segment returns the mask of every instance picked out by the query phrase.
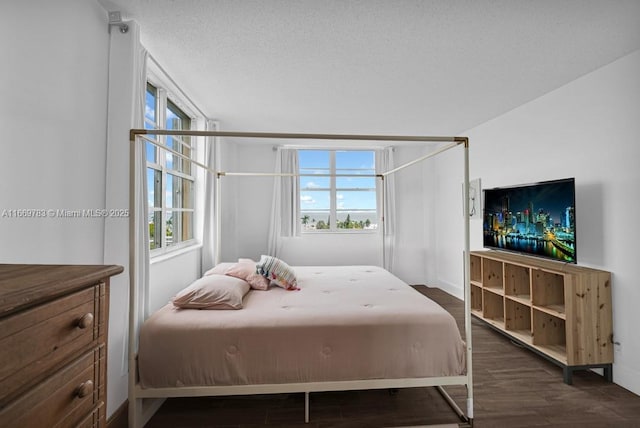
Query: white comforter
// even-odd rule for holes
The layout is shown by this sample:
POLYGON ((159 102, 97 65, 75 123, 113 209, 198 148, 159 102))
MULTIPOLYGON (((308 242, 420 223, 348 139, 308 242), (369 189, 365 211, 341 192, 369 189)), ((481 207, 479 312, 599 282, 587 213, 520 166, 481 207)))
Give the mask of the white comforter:
POLYGON ((291 292, 275 286, 266 291, 252 290, 244 298, 244 310, 179 310, 168 304, 150 317, 140 329, 138 363, 140 383, 143 388, 164 387, 286 383, 376 379, 393 379, 459 375, 465 372, 465 347, 453 317, 441 307, 384 269, 368 266, 294 267, 301 290, 291 292))

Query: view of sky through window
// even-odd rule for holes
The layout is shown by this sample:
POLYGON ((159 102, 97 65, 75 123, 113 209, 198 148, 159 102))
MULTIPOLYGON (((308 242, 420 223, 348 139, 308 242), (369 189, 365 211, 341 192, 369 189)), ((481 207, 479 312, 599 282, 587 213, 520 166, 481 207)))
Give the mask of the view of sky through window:
MULTIPOLYGON (((190 162, 177 154, 157 147, 148 141, 146 145, 147 169, 147 189, 148 197, 150 249, 166 248, 193 239, 194 211, 194 178, 190 162)), ((161 128, 171 130, 191 130, 191 118, 167 97, 167 92, 147 83, 144 124, 145 129, 152 130, 161 128)), ((182 155, 190 157, 194 154, 190 136, 159 136, 148 133, 147 137, 155 140, 159 143, 182 155)))
POLYGON ((369 150, 332 151, 328 150, 299 150, 298 155, 300 178, 300 208, 304 229, 374 229, 377 223, 376 202, 375 153, 369 150), (331 227, 331 223, 335 223, 336 227, 331 227))

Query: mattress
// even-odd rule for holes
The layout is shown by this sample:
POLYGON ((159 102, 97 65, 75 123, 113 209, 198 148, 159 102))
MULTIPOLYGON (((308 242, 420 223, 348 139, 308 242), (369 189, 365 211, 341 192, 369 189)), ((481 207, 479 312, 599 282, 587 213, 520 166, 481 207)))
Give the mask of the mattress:
POLYGON ((242 310, 209 310, 177 309, 170 303, 149 317, 141 327, 139 339, 138 362, 140 386, 144 388, 267 384, 454 376, 465 373, 465 346, 453 317, 440 306, 382 268, 370 266, 334 266, 318 267, 296 266, 299 291, 289 291, 274 286, 265 291, 251 290, 244 298, 242 310))

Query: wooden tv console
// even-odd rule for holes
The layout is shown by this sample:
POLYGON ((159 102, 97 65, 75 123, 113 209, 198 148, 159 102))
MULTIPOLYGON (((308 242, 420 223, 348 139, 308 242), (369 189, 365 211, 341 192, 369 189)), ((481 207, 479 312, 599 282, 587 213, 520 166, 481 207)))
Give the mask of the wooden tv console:
POLYGON ((520 344, 562 367, 564 382, 571 385, 573 370, 603 368, 606 379, 612 382, 613 346, 611 280, 610 272, 565 263, 498 251, 471 251, 470 256, 471 306, 473 315, 520 344))

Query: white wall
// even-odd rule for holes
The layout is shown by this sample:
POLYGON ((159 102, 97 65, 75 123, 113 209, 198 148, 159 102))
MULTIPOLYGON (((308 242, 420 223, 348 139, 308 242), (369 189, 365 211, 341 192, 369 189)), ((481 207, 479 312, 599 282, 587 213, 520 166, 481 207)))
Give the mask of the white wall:
POLYGON ((149 295, 149 310, 151 314, 168 303, 173 296, 179 291, 187 286, 201 276, 200 264, 201 251, 201 247, 196 247, 160 260, 152 261, 149 274, 150 291, 149 295))
MULTIPOLYGON (((108 105, 108 83, 110 43, 106 11, 94 1, 78 0, 33 0, 4 2, 0 16, 0 40, 3 56, 0 72, 0 122, 3 133, 0 178, 1 209, 17 209, 26 208, 74 210, 106 207, 106 180, 108 105)), ((105 256, 105 220, 101 218, 61 218, 49 215, 45 218, 16 219, 0 217, 0 262, 7 263, 116 264, 120 262, 105 256)), ((123 372, 123 339, 126 335, 128 281, 126 272, 113 278, 110 294, 110 315, 108 369, 108 417, 126 398, 126 376, 123 372)), ((115 193, 124 194, 125 204, 116 208, 128 208, 126 178, 124 188, 115 193)), ((124 150, 128 150, 127 130, 122 130, 124 150)), ((130 108, 130 100, 121 100, 130 108)))
MULTIPOLYGON (((105 208, 105 165, 107 109, 107 79, 108 37, 105 11, 94 2, 79 0, 63 0, 56 2, 36 0, 26 2, 16 1, 3 2, 0 17, 0 40, 2 56, 0 71, 0 118, 2 161, 0 172, 0 211, 7 209, 76 209, 105 208)), ((57 218, 49 214, 44 218, 13 218, 0 216, 0 261, 4 263, 22 262, 37 263, 101 263, 103 259, 103 236, 104 220, 100 218, 57 218)))
MULTIPOLYGON (((107 133, 107 114, 109 55, 109 37, 106 11, 94 1, 76 0, 33 0, 4 2, 0 16, 0 39, 3 65, 0 69, 0 128, 2 132, 2 167, 0 171, 0 209, 21 209, 68 210, 105 208, 107 133)), ((0 217, 0 263, 97 264, 117 262, 104 259, 105 220, 101 218, 62 218, 49 214, 43 218, 16 218, 0 217)), ((109 377, 119 377, 122 370, 122 340, 114 346, 109 346, 109 377)), ((128 309, 118 307, 119 297, 114 295, 111 289, 111 318, 127 317, 128 309)), ((109 402, 108 415, 126 399, 126 387, 114 403, 109 402)), ((118 382, 108 379, 109 393, 118 382)), ((109 333, 123 336, 124 332, 110 329, 109 333)), ((115 294, 127 295, 126 288, 115 294)))
MULTIPOLYGON (((273 179, 268 177, 241 177, 227 176, 222 179, 223 203, 222 208, 223 220, 222 261, 236 261, 239 257, 259 260, 261 254, 266 254, 273 188, 273 179)), ((273 149, 273 144, 263 141, 256 144, 237 143, 226 141, 226 151, 220 156, 225 163, 225 171, 232 172, 273 172, 275 167, 275 153, 273 149)))
MULTIPOLYGON (((640 148, 637 141, 640 130, 640 50, 489 122, 470 130, 471 178, 480 177, 484 188, 575 176, 576 190, 577 255, 579 264, 612 271, 614 339, 622 345, 615 347, 614 381, 640 395, 640 339, 636 326, 640 324, 640 311, 636 310, 640 299, 638 251, 637 246, 640 241, 640 230, 635 225, 635 216, 640 210, 640 201, 638 197, 640 148)), ((460 242, 462 219, 434 205, 441 227, 437 227, 438 279, 439 285, 457 295, 461 295, 461 246, 450 244, 449 235, 456 234, 455 243, 460 242)), ((445 201, 460 198, 461 174, 450 174, 456 171, 459 159, 449 154, 438 167, 437 201, 445 201)), ((472 249, 482 248, 482 221, 472 221, 472 249)))

